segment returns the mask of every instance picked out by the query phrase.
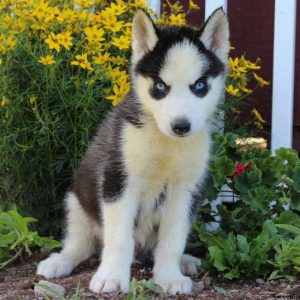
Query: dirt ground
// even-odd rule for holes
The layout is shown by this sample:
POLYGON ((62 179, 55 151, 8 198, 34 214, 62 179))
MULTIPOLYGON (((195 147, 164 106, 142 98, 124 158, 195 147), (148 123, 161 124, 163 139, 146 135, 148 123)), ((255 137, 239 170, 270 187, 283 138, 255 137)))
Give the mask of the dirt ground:
MULTIPOLYGON (((198 276, 193 278, 194 282, 194 289, 193 294, 172 296, 164 294, 150 294, 151 299, 180 299, 184 300, 199 299, 213 299, 215 300, 224 299, 300 299, 300 279, 292 283, 284 280, 279 280, 270 282, 266 282, 261 279, 228 281, 217 278, 212 278, 208 273, 200 273, 198 276)), ((22 263, 18 263, 8 268, 0 271, 0 300, 22 299, 31 300, 42 300, 43 298, 35 296, 34 291, 34 283, 37 283, 42 277, 35 274, 37 262, 45 256, 40 254, 22 263)), ((79 281, 80 285, 81 299, 124 299, 126 295, 119 293, 109 294, 98 296, 92 293, 88 289, 88 284, 97 267, 98 263, 97 258, 92 258, 82 264, 74 271, 72 275, 64 278, 48 280, 61 285, 66 288, 66 298, 70 297, 74 293, 79 281)), ((132 269, 132 275, 139 280, 151 278, 151 270, 142 267, 138 265, 134 265, 132 269)))

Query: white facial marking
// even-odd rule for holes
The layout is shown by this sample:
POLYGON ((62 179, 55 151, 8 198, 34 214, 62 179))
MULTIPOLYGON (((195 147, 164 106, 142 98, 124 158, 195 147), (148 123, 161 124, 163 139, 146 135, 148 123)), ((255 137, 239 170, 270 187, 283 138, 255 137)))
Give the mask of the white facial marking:
POLYGON ((188 121, 192 126, 185 136, 196 134, 202 130, 212 115, 216 107, 217 103, 222 96, 224 87, 224 75, 220 75, 214 78, 208 76, 207 81, 209 88, 208 93, 203 97, 198 97, 191 91, 190 86, 195 83, 197 79, 201 78, 207 69, 209 62, 207 57, 199 52, 195 45, 191 44, 187 39, 182 42, 176 44, 169 49, 159 76, 166 84, 170 86, 170 90, 166 97, 159 100, 152 98, 149 92, 153 84, 153 80, 149 78, 145 78, 141 76, 137 76, 136 89, 144 106, 153 116, 161 132, 168 136, 174 137, 178 137, 172 128, 172 124, 175 120, 182 119, 188 121))

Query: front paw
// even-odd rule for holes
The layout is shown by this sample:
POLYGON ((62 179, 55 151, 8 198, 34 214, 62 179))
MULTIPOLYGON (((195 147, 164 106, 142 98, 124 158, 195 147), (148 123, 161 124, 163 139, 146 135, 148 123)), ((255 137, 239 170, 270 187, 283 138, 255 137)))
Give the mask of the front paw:
POLYGON ((101 269, 101 266, 99 269, 94 275, 90 282, 89 289, 93 292, 98 294, 101 293, 110 293, 118 291, 120 291, 126 294, 129 290, 129 274, 128 276, 123 274, 123 276, 120 272, 116 271, 116 272, 111 271, 107 272, 107 271, 101 269))
POLYGON ((157 284, 161 286, 165 292, 175 295, 177 293, 184 294, 188 294, 192 292, 192 282, 191 278, 182 275, 174 276, 175 277, 171 276, 161 275, 163 276, 154 276, 154 280, 157 284))
POLYGON ((70 274, 75 266, 74 262, 68 257, 60 253, 52 253, 48 258, 40 262, 37 269, 37 274, 43 276, 48 279, 53 278, 55 278, 65 276, 70 274))

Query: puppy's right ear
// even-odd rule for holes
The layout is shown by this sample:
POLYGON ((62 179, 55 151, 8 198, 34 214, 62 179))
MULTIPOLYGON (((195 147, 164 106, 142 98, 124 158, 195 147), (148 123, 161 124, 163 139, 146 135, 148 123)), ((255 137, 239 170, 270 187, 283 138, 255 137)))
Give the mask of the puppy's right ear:
POLYGON ((138 10, 133 19, 132 32, 132 57, 133 63, 137 63, 145 54, 153 49, 156 44, 158 40, 158 35, 157 37, 155 26, 151 18, 142 10, 138 10))

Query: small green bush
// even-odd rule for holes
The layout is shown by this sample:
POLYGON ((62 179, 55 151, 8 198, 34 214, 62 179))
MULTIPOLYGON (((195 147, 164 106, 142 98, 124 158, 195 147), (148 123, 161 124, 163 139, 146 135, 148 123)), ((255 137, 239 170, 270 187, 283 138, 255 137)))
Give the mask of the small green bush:
POLYGON ((49 249, 60 247, 61 243, 50 238, 40 237, 36 231, 30 231, 28 225, 33 222, 37 221, 36 219, 29 217, 22 217, 15 208, 6 212, 0 211, 0 270, 17 259, 21 257, 25 254, 30 255, 32 254, 31 249, 33 247, 45 247, 49 249))
POLYGON ((300 160, 295 150, 282 148, 276 150, 274 157, 268 149, 253 148, 246 151, 239 146, 237 136, 229 132, 223 136, 215 135, 214 140, 214 146, 215 156, 210 165, 210 174, 207 179, 207 183, 200 200, 215 200, 226 183, 239 200, 230 207, 220 203, 217 207, 217 211, 213 211, 210 202, 200 208, 202 215, 209 215, 208 220, 213 221, 216 214, 222 217, 218 231, 214 234, 206 231, 204 223, 199 221, 194 227, 207 252, 206 267, 216 269, 228 279, 238 278, 242 276, 268 276, 273 279, 284 276, 291 278, 299 271, 300 253, 299 241, 300 235, 300 160))

